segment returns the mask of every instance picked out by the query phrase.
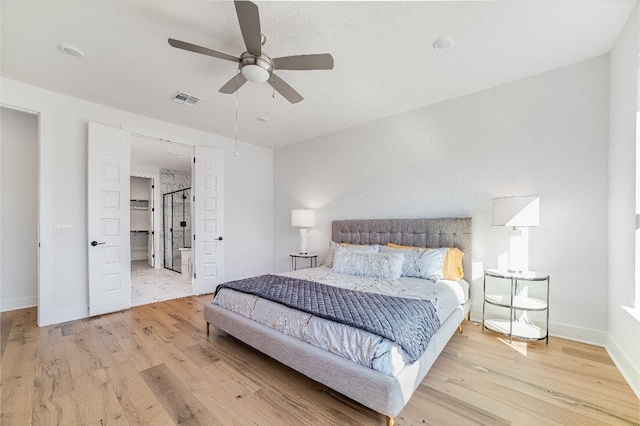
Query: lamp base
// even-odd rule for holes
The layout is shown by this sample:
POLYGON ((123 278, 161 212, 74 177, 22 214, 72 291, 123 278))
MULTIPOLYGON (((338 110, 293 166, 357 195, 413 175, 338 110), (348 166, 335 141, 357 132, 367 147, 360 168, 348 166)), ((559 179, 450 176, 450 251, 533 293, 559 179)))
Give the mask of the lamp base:
POLYGON ((515 227, 509 231, 508 265, 508 272, 511 273, 522 274, 528 270, 528 228, 522 227, 518 228, 515 227))
POLYGON ((305 228, 300 228, 300 254, 307 254, 307 229, 305 228))

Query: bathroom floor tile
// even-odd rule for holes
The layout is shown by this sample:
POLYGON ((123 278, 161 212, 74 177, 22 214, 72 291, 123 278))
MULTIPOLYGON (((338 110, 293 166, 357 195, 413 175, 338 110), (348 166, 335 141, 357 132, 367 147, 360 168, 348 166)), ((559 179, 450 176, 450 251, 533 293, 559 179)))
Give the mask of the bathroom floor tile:
POLYGON ((132 305, 136 306, 193 295, 193 291, 191 281, 188 277, 184 277, 179 273, 166 269, 157 269, 151 268, 146 260, 131 261, 132 301, 132 305))

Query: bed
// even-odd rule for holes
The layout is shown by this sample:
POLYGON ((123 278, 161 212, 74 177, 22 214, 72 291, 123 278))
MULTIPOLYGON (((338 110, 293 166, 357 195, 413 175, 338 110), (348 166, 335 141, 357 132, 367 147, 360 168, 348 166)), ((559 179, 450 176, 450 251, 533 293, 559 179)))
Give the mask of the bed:
MULTIPOLYGON (((204 315, 207 325, 207 334, 211 324, 288 366, 375 411, 387 415, 387 425, 394 425, 394 418, 406 404, 456 330, 461 329, 461 323, 469 312, 471 303, 468 284, 465 297, 454 306, 447 309, 446 316, 440 322, 439 327, 431 337, 423 353, 413 362, 395 367, 395 371, 386 371, 384 367, 375 369, 306 342, 241 314, 212 302, 205 306, 204 315)), ((465 255, 462 259, 463 277, 460 285, 471 282, 471 218, 430 218, 426 219, 394 219, 340 220, 332 222, 332 240, 337 243, 360 245, 380 245, 395 244, 402 246, 437 248, 443 247, 460 249, 465 255)), ((304 272, 279 274, 283 276, 300 276, 312 280, 319 275, 329 276, 330 272, 325 266, 304 272)), ((221 298, 222 290, 216 296, 221 298)))

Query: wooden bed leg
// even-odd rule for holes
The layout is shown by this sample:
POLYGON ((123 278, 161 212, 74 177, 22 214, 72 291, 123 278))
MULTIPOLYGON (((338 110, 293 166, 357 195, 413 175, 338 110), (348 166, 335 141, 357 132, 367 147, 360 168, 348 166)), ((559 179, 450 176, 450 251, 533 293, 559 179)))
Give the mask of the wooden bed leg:
POLYGON ((463 332, 463 326, 461 323, 458 328, 459 333, 462 334, 463 332))
POLYGON ((386 426, 393 426, 395 425, 395 421, 394 417, 388 416, 386 418, 386 426))
POLYGON ((207 321, 206 332, 207 336, 209 336, 210 332, 209 325, 210 325, 207 321))

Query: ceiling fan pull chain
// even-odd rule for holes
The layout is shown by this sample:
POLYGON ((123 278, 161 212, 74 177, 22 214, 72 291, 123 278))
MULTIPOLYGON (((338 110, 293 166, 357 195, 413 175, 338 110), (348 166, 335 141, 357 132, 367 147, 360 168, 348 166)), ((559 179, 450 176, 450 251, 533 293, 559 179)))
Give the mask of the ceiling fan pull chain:
POLYGON ((240 71, 241 73, 240 67, 238 67, 236 75, 236 88, 235 95, 236 93, 235 114, 235 149, 234 156, 238 157, 238 107, 239 77, 240 71))
POLYGON ((273 76, 273 73, 271 77, 273 81, 272 88, 273 92, 272 93, 272 98, 276 99, 275 98, 275 90, 276 92, 275 86, 276 82, 273 76))

